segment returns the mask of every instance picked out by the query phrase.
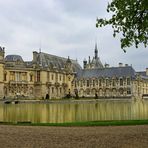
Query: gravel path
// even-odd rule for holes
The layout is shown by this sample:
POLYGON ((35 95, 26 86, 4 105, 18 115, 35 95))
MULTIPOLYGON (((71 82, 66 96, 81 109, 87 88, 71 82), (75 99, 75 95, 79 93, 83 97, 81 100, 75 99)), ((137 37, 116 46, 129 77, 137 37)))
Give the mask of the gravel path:
POLYGON ((147 148, 148 146, 148 125, 134 126, 113 126, 105 127, 107 126, 101 127, 46 127, 18 126, 14 126, 0 125, 0 148, 147 148))

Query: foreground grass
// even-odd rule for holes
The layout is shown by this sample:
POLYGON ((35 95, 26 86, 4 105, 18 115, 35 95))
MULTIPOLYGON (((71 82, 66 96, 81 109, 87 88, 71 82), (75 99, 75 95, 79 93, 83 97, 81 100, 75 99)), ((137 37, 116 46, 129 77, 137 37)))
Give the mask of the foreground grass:
POLYGON ((121 121, 93 121, 83 122, 79 122, 63 123, 39 123, 23 122, 16 122, 18 123, 10 122, 0 122, 0 125, 13 125, 28 126, 63 126, 67 127, 74 126, 121 126, 136 125, 148 125, 148 120, 123 120, 121 121))

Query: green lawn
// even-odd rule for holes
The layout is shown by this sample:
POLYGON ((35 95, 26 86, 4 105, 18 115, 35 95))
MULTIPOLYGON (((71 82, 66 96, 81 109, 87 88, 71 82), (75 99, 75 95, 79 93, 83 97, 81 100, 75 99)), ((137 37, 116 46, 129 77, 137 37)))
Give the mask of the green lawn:
POLYGON ((123 126, 128 125, 148 125, 148 120, 125 120, 121 121, 96 121, 80 122, 64 123, 39 123, 23 122, 19 122, 15 123, 11 122, 10 123, 8 122, 0 122, 0 125, 21 125, 26 126, 24 125, 29 126, 27 125, 32 126, 68 126, 66 127, 75 126, 120 126, 125 125, 123 126))

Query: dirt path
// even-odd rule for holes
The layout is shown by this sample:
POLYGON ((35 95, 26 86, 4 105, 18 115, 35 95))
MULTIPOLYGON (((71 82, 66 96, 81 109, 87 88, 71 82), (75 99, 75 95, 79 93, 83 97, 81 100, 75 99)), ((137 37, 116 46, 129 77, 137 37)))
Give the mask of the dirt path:
POLYGON ((121 126, 99 127, 42 127, 20 126, 12 126, 0 125, 0 148, 147 148, 148 146, 148 125, 144 126, 121 126))

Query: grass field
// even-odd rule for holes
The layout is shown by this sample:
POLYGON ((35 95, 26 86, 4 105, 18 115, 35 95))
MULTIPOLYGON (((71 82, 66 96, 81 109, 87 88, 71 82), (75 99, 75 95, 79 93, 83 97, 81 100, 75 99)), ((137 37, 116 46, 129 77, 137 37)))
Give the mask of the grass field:
POLYGON ((22 122, 16 122, 18 123, 9 122, 0 122, 0 125, 18 125, 22 126, 20 125, 26 126, 24 125, 29 126, 120 126, 125 125, 123 126, 128 125, 148 125, 148 120, 123 120, 121 121, 95 121, 79 122, 63 123, 38 123, 24 122, 26 121, 22 122))

